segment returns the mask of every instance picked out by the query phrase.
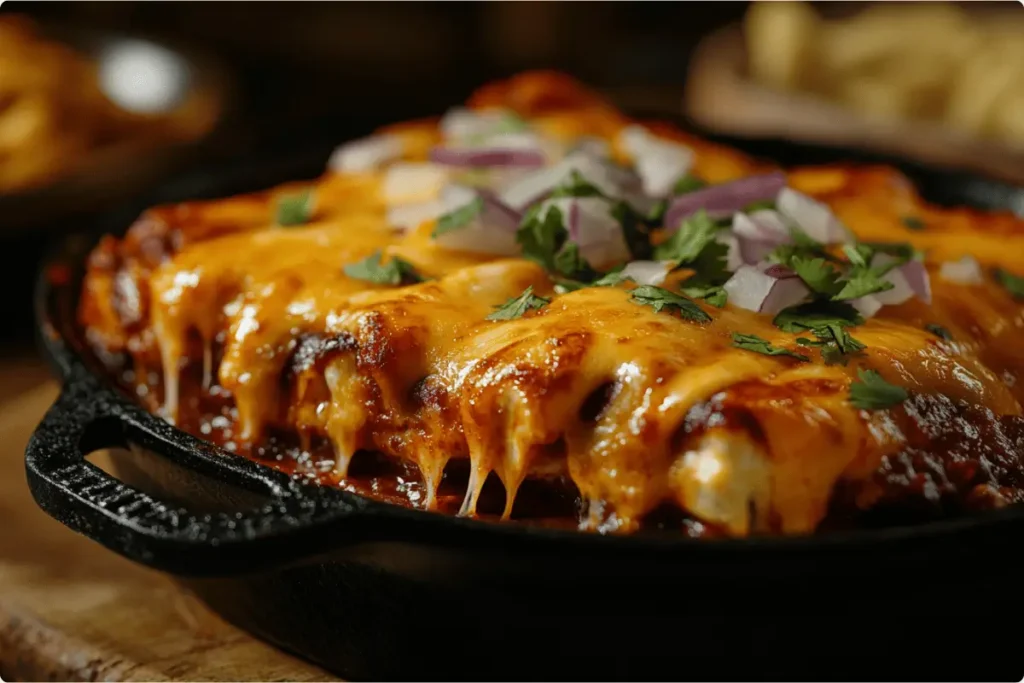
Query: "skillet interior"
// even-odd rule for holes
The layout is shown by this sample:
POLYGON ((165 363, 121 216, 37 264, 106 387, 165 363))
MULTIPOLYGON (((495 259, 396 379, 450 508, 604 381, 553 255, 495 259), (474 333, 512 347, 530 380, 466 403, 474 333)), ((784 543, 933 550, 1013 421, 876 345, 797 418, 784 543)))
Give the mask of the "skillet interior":
MULTIPOLYGON (((119 510, 101 523, 67 502, 83 485, 71 475, 60 492, 45 483, 37 465, 50 456, 38 438, 29 447, 29 481, 43 508, 64 522, 133 559, 176 573, 229 620, 346 676, 358 678, 567 677, 739 677, 750 663, 741 656, 756 654, 780 665, 810 654, 874 653, 896 658, 954 636, 966 662, 978 663, 978 648, 991 649, 1000 635, 963 624, 1024 605, 1013 582, 1012 547, 1024 527, 1022 511, 1012 510, 923 527, 835 535, 830 538, 700 541, 602 537, 449 518, 362 501, 336 490, 313 495, 254 463, 212 450, 142 411, 93 376, 100 370, 82 342, 73 318, 81 260, 93 240, 85 236, 65 243, 41 279, 37 299, 43 347, 72 392, 50 424, 84 415, 111 414, 85 433, 90 446, 113 445, 129 439, 144 446, 118 475, 166 502, 201 512, 247 509, 265 500, 289 499, 280 509, 294 522, 261 532, 260 513, 245 516, 238 528, 203 525, 203 517, 170 530, 156 526, 157 541, 131 533, 138 520, 119 510), (996 601, 982 597, 984 585, 1008 587, 996 601), (680 644, 699 669, 681 669, 680 644)), ((123 230, 145 205, 187 197, 220 196, 320 173, 331 145, 311 144, 307 152, 274 164, 251 164, 190 177, 97 226, 101 232, 123 230)), ((934 172, 900 163, 930 202, 998 208, 1024 205, 1024 190, 963 175, 934 172)), ((716 139, 789 165, 844 160, 890 161, 853 152, 769 141, 752 142, 716 139)), ((745 677, 851 677, 849 669, 822 674, 805 669, 759 669, 745 677)), ((949 657, 930 677, 936 681, 957 674, 949 657)), ((892 669, 861 678, 892 678, 892 669)))

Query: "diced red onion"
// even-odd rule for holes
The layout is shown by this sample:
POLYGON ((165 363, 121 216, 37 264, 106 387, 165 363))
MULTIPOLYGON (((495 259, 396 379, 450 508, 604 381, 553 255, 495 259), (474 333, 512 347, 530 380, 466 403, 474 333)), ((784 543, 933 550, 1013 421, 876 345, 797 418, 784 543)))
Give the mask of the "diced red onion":
POLYGON ((563 197, 546 201, 539 214, 541 218, 552 208, 557 207, 561 213, 570 240, 578 245, 580 255, 593 266, 600 268, 627 260, 630 254, 620 223, 611 213, 612 205, 601 197, 563 197))
POLYGON ((727 218, 754 202, 774 199, 785 186, 786 178, 781 171, 744 178, 731 182, 709 186, 680 196, 674 199, 667 210, 664 223, 666 230, 673 232, 678 230, 684 220, 703 209, 712 219, 727 218))
POLYGON ((544 166, 546 162, 546 156, 539 140, 535 135, 528 133, 509 133, 492 136, 484 143, 477 145, 465 145, 435 146, 430 153, 430 159, 439 164, 458 167, 483 168, 496 166, 509 167, 525 167, 534 168, 544 166))
POLYGON ((723 286, 728 295, 729 303, 743 309, 765 314, 774 315, 785 308, 802 303, 811 292, 799 277, 794 277, 789 270, 776 264, 763 264, 741 266, 723 286))
POLYGON ((435 164, 420 162, 398 162, 388 167, 384 174, 382 185, 382 194, 385 201, 390 204, 420 201, 436 197, 450 177, 450 171, 444 167, 435 164))
POLYGON ((674 261, 653 261, 639 260, 630 262, 620 271, 620 275, 633 281, 638 285, 661 285, 674 265, 674 261))
POLYGON ((791 188, 783 188, 779 191, 776 201, 777 210, 785 218, 795 223, 797 227, 813 239, 824 244, 843 243, 852 241, 853 237, 849 230, 835 215, 829 206, 791 188))
POLYGON ((671 141, 659 138, 640 126, 633 125, 625 127, 618 135, 623 146, 633 159, 635 168, 642 180, 645 194, 656 197, 666 197, 670 195, 676 182, 690 171, 694 160, 694 152, 684 145, 671 141))
POLYGON ((957 283, 971 285, 981 284, 984 280, 983 272, 981 267, 977 260, 971 255, 966 255, 956 261, 944 262, 940 267, 939 273, 942 278, 957 283))
POLYGON ((328 168, 335 172, 346 173, 357 173, 373 171, 385 164, 401 157, 404 150, 404 143, 398 136, 390 134, 379 134, 366 137, 345 143, 335 149, 328 160, 328 168))
POLYGON ((516 241, 516 233, 519 223, 520 215, 502 203, 491 193, 457 185, 449 185, 444 188, 441 194, 441 201, 444 205, 444 214, 454 211, 479 198, 484 202, 481 213, 463 227, 440 234, 434 238, 436 243, 447 248, 496 255, 511 256, 519 253, 519 247, 516 241))

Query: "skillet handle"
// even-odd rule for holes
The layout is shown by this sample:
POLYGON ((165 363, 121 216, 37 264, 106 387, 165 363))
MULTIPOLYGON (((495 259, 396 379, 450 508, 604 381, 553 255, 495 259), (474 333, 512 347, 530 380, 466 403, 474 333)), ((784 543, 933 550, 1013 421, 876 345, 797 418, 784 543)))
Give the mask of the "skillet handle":
POLYGON ((350 542, 361 524, 351 524, 363 507, 317 487, 296 485, 273 495, 272 501, 259 509, 236 513, 197 514, 162 502, 121 482, 86 460, 84 456, 99 449, 126 445, 126 428, 130 426, 123 400, 87 377, 78 376, 68 382, 31 437, 26 449, 26 471, 30 489, 39 506, 58 521, 127 558, 161 570, 184 576, 224 576, 256 572, 310 559, 350 542))

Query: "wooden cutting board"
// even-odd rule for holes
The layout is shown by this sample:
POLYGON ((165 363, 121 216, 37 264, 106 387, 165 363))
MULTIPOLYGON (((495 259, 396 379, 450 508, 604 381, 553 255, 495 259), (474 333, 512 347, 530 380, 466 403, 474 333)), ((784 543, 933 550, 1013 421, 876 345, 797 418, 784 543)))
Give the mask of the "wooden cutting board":
POLYGON ((212 681, 318 681, 339 679, 255 639, 229 625, 166 576, 130 562, 64 527, 39 510, 28 492, 22 455, 29 435, 59 391, 40 361, 24 357, 0 363, 0 677, 5 680, 212 681))

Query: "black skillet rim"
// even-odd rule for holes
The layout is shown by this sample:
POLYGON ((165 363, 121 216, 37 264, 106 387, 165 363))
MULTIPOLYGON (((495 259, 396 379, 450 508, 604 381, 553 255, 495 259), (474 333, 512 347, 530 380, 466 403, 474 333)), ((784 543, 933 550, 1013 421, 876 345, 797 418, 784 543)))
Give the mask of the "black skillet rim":
MULTIPOLYGON (((746 538, 694 539, 669 533, 656 534, 609 535, 464 518, 393 505, 337 489, 314 486, 298 486, 299 496, 321 489, 355 506, 357 513, 347 521, 355 525, 361 516, 373 520, 391 519, 404 531, 419 529, 440 532, 429 542, 462 542, 478 540, 569 544, 589 551, 606 552, 636 550, 743 553, 769 553, 781 551, 811 551, 884 546, 943 537, 952 540, 965 534, 1024 523, 1024 505, 920 524, 830 532, 821 535, 759 536, 746 538)), ((119 391, 108 377, 91 369, 89 363, 62 334, 67 324, 77 331, 75 320, 65 321, 52 305, 59 292, 70 287, 77 302, 81 268, 89 248, 96 243, 91 238, 87 248, 74 249, 69 246, 81 235, 62 240, 44 261, 36 283, 35 302, 38 335, 44 354, 65 384, 95 382, 93 390, 117 401, 123 409, 123 415, 159 441, 165 433, 172 435, 166 449, 158 452, 162 457, 203 461, 217 477, 246 477, 248 489, 257 481, 287 487, 292 481, 287 475, 209 444, 181 430, 171 427, 119 391), (80 250, 79 259, 73 264, 76 277, 63 285, 54 285, 47 275, 52 265, 67 264, 66 253, 80 250)), ((1010 197, 1021 193, 1021 189, 967 172, 933 169, 903 159, 842 148, 780 140, 750 140, 710 134, 683 120, 681 126, 716 142, 732 145, 742 150, 780 144, 785 149, 830 157, 836 162, 853 159, 854 163, 891 163, 908 175, 977 183, 1010 197)), ((119 223, 118 234, 127 228, 123 212, 108 213, 108 222, 119 223)), ((324 160, 332 146, 316 145, 316 157, 324 160)), ((199 185, 214 188, 230 184, 215 178, 199 185)), ((215 190, 208 196, 223 196, 215 190)))

